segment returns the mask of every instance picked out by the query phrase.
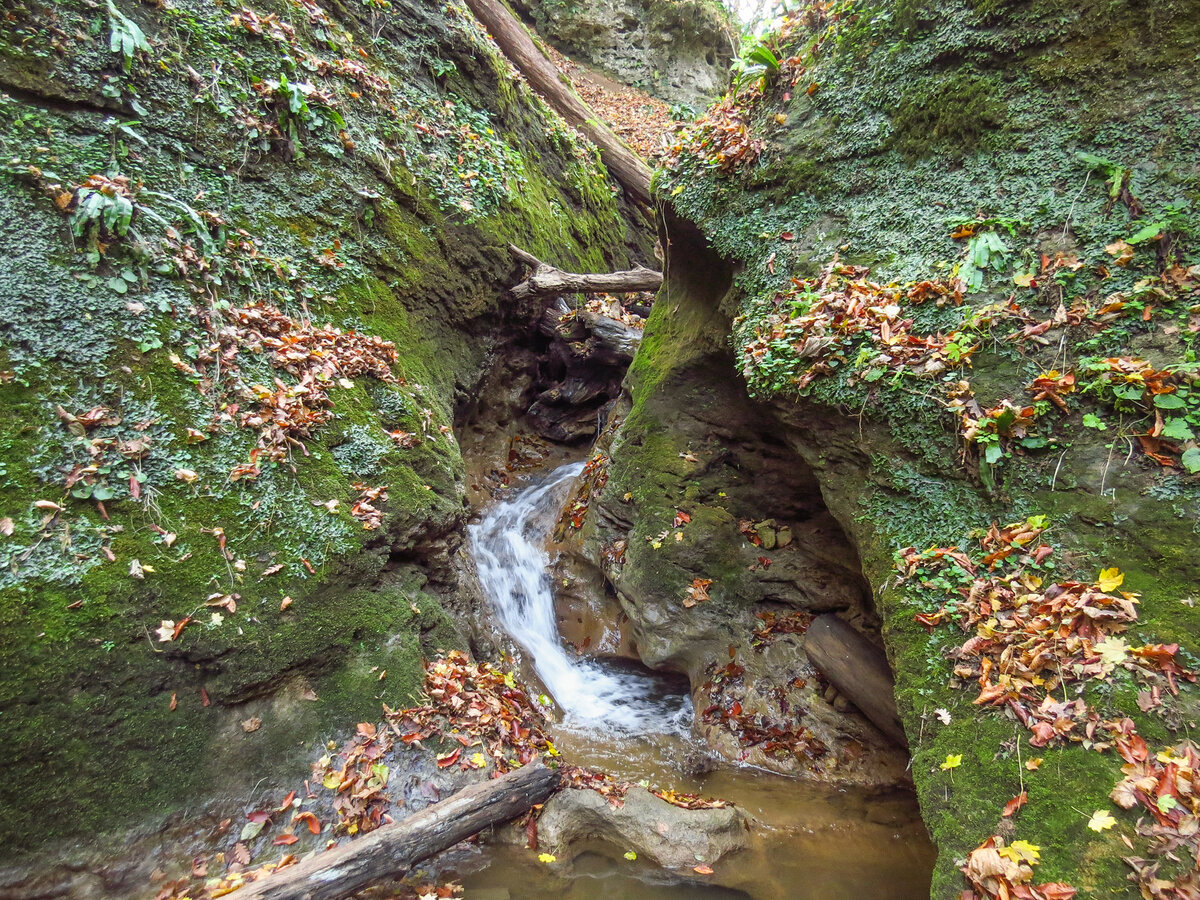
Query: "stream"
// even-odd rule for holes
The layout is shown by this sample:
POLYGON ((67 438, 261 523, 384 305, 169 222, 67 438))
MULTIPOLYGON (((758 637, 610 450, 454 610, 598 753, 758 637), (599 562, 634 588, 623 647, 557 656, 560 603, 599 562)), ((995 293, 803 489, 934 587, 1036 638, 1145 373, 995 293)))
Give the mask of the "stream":
POLYGON ((573 462, 533 478, 525 486, 495 503, 469 531, 470 546, 488 602, 501 628, 523 652, 523 673, 531 684, 540 685, 551 698, 557 723, 551 728, 555 744, 573 762, 602 769, 621 779, 723 798, 741 806, 756 819, 748 849, 721 859, 715 875, 704 878, 622 858, 623 847, 590 846, 569 865, 544 866, 529 850, 493 844, 449 854, 438 876, 458 878, 472 900, 532 898, 612 898, 616 900, 650 900, 691 897, 820 900, 869 897, 887 900, 927 898, 934 855, 911 792, 880 793, 810 783, 724 762, 700 777, 686 774, 679 761, 696 751, 690 697, 668 679, 575 654, 560 638, 546 542, 581 465, 573 462))

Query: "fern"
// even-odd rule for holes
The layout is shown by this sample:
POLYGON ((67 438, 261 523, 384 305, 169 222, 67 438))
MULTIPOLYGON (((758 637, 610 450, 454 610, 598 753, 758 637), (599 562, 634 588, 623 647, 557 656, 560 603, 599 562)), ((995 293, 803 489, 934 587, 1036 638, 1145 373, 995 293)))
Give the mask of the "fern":
POLYGON ((122 55, 124 68, 127 73, 131 71, 135 54, 139 51, 149 53, 151 48, 143 32, 137 24, 118 10, 111 0, 107 0, 107 9, 110 19, 110 51, 122 55))

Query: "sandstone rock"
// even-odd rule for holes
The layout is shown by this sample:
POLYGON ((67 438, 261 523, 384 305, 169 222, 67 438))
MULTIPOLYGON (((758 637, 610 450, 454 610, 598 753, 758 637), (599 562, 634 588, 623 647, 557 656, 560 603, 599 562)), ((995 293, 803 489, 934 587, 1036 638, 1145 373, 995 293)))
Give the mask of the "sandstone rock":
POLYGON ((692 867, 702 862, 711 865, 728 853, 746 846, 750 819, 742 810, 731 806, 715 809, 687 810, 668 803, 644 789, 634 787, 627 792, 623 806, 615 808, 600 794, 587 790, 564 790, 546 803, 539 825, 539 843, 546 849, 562 858, 571 855, 571 846, 597 840, 611 844, 619 852, 632 851, 663 866, 692 867))

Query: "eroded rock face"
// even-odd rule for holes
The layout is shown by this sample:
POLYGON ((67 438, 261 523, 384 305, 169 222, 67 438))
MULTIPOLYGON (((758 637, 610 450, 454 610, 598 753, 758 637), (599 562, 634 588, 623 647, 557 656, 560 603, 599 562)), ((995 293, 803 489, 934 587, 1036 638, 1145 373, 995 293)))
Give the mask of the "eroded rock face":
POLYGON ((711 865, 727 854, 745 847, 749 819, 743 811, 735 807, 689 810, 670 804, 642 788, 629 788, 620 807, 613 807, 607 798, 594 791, 571 789, 561 791, 547 802, 538 823, 539 844, 564 859, 585 849, 588 842, 604 842, 619 852, 631 851, 662 866, 688 868, 701 864, 711 865))
POLYGON ((819 483, 769 411, 749 402, 741 385, 728 374, 731 361, 723 336, 730 323, 720 307, 729 280, 719 261, 694 254, 688 233, 681 224, 670 243, 673 289, 696 292, 678 304, 670 293, 657 302, 671 312, 642 343, 625 385, 628 393, 615 409, 596 452, 608 462, 579 529, 565 529, 585 557, 606 576, 628 621, 630 643, 645 664, 686 674, 691 683, 699 730, 710 747, 729 759, 837 783, 894 784, 905 780, 905 754, 844 702, 839 703, 803 654, 804 630, 814 613, 835 612, 868 632, 878 627, 855 547, 825 506, 819 483))
POLYGON ((66 832, 93 833, 254 784, 303 761, 308 743, 377 714, 380 701, 402 704, 420 683, 422 655, 463 643, 447 610, 462 601, 453 565, 466 512, 464 468, 454 420, 514 331, 537 328, 498 303, 516 273, 506 246, 510 242, 573 270, 607 271, 628 265, 625 223, 603 173, 462 11, 413 2, 331 7, 266 0, 245 11, 202 0, 162 4, 7 3, 0 34, 0 178, 0 307, 0 623, 0 736, 26 777, 0 785, 0 808, 41 810, 38 829, 4 815, 0 835, 10 850, 66 832), (229 725, 253 715, 263 723, 251 733, 229 725), (270 700, 302 682, 296 703, 270 700))
POLYGON ((702 111, 726 85, 736 32, 720 5, 702 0, 585 0, 563 4, 554 0, 519 0, 514 6, 532 23, 540 36, 568 55, 598 67, 623 84, 640 87, 670 104, 685 104, 697 112, 702 111))

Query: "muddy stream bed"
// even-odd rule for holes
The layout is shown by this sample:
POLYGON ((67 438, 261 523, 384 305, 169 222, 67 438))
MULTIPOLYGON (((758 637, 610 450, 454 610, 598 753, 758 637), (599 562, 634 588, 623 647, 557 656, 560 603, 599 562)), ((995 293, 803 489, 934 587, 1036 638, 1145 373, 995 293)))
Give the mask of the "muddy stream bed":
POLYGON ((753 819, 747 847, 716 862, 712 876, 664 869, 643 860, 626 860, 626 848, 602 844, 578 847, 574 858, 545 863, 524 847, 492 843, 448 853, 437 863, 438 877, 459 879, 471 900, 515 898, 620 898, 630 900, 691 897, 826 900, 837 898, 904 900, 927 897, 934 855, 912 793, 901 791, 882 793, 816 784, 726 762, 694 763, 706 755, 690 730, 693 714, 685 683, 631 666, 580 657, 560 638, 549 566, 548 535, 581 464, 573 463, 536 476, 488 509, 471 531, 471 550, 495 618, 517 650, 527 682, 553 699, 553 742, 571 762, 604 770, 622 780, 723 799, 742 807, 753 819))

